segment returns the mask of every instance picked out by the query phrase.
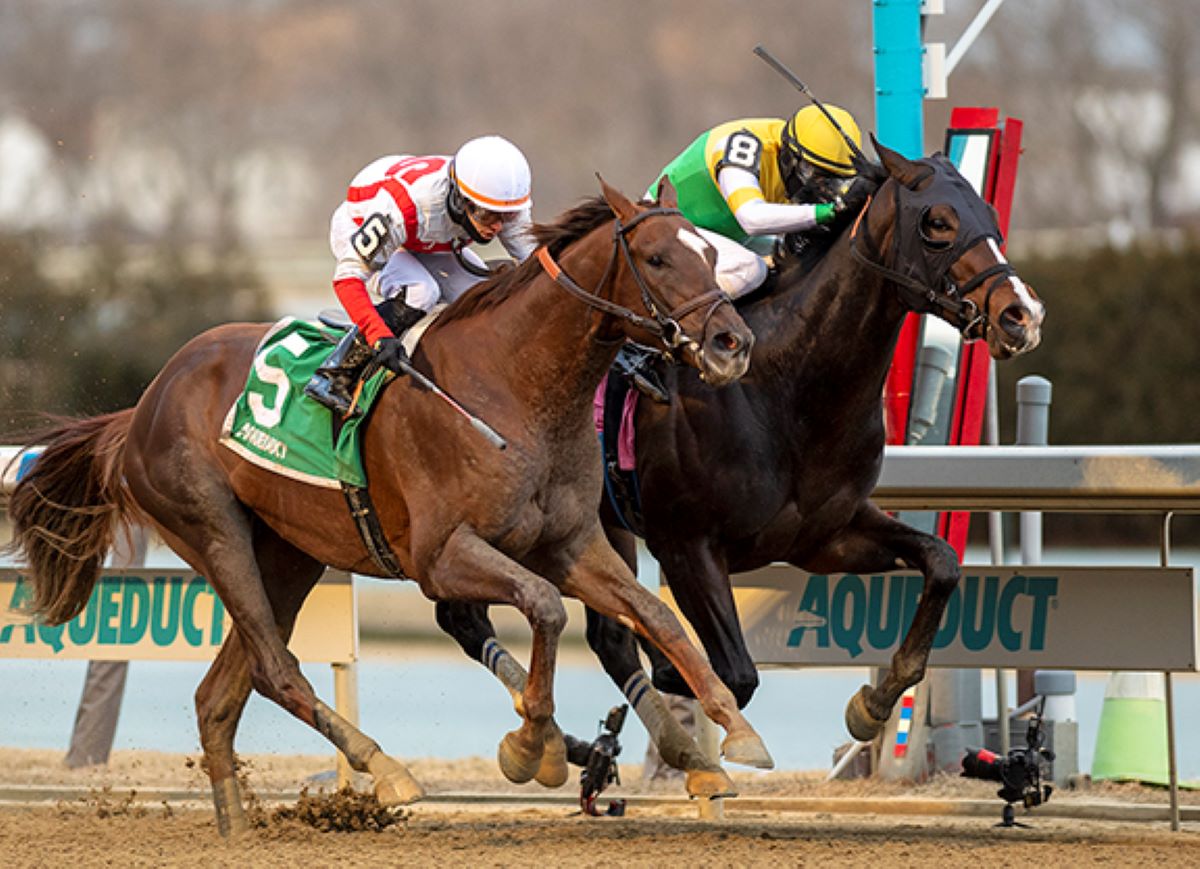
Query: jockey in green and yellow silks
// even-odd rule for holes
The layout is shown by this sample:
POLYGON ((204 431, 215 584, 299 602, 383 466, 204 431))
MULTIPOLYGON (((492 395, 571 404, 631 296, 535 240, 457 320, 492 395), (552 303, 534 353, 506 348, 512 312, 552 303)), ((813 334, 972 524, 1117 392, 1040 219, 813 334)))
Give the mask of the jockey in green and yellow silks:
MULTIPOLYGON (((805 231, 831 221, 847 204, 843 197, 856 173, 845 137, 816 106, 807 106, 788 119, 759 118, 728 121, 702 134, 657 175, 669 177, 677 192, 680 209, 717 250, 717 283, 734 299, 760 286, 767 274, 767 262, 743 244, 752 237, 805 231)), ((852 116, 842 108, 825 106, 844 132, 861 146, 861 133, 852 116)))

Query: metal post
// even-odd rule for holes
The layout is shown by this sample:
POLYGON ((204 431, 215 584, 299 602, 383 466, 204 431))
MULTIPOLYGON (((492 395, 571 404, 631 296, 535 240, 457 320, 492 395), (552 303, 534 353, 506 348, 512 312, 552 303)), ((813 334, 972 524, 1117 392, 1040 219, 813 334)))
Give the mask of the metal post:
MULTIPOLYGON (((1169 792, 1171 827, 1172 831, 1180 831, 1180 812, 1179 808, 1177 763, 1175 739, 1173 692, 1172 674, 1168 671, 1164 673, 1165 679, 1165 690, 1169 775, 1169 792)), ((1162 567, 1168 567, 1170 562, 1170 525, 1173 512, 1164 513, 1161 534, 1160 562, 1162 567)))
MULTIPOLYGON (((1008 707, 1006 674, 1003 668, 996 668, 995 673, 996 686, 997 726, 1001 756, 1007 756, 1010 749, 1010 736, 1007 724, 1008 716, 1008 707)), ((989 359, 988 390, 985 421, 985 441, 990 446, 999 446, 998 401, 998 391, 994 359, 989 359)), ((1005 561, 1003 533, 1003 513, 993 511, 988 514, 989 539, 992 564, 1003 565, 1005 561)))
MULTIPOLYGON (((356 670, 356 663, 332 663, 334 679, 335 709, 344 718, 357 728, 359 724, 359 709, 356 670)), ((352 785, 353 771, 349 763, 342 753, 337 753, 337 782, 339 790, 352 785)))
MULTIPOLYGON (((1045 446, 1048 442, 1048 427, 1052 390, 1050 382, 1042 377, 1034 375, 1022 378, 1017 385, 1017 431, 1016 444, 1026 446, 1045 446)), ((1027 511, 1020 514, 1020 542, 1022 563, 1037 564, 1042 561, 1042 516, 1040 512, 1027 511)))
MULTIPOLYGON (((1016 443, 1020 446, 1046 446, 1048 437, 1048 425, 1052 388, 1050 382, 1042 377, 1034 375, 1021 378, 1016 387, 1017 404, 1016 443)), ((1019 514, 1021 564, 1039 564, 1042 559, 1042 513, 1034 511, 1026 511, 1019 514)), ((1018 705, 1030 700, 1034 693, 1032 670, 1018 670, 1016 700, 1018 705)))
MULTIPOLYGON (((107 764, 112 750, 127 678, 129 662, 122 660, 91 660, 88 664, 84 685, 65 762, 68 769, 107 764)), ((110 561, 113 568, 144 566, 150 536, 144 527, 138 526, 130 529, 128 539, 122 534, 117 535, 110 561)))

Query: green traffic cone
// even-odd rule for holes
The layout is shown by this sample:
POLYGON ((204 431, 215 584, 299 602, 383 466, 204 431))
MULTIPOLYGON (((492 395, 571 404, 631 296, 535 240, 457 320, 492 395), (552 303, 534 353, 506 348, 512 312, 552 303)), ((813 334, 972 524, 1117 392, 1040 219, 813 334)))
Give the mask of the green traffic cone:
POLYGON ((1134 781, 1163 786, 1169 785, 1165 683, 1162 673, 1116 673, 1111 674, 1105 694, 1097 736, 1091 776, 1095 780, 1134 781))

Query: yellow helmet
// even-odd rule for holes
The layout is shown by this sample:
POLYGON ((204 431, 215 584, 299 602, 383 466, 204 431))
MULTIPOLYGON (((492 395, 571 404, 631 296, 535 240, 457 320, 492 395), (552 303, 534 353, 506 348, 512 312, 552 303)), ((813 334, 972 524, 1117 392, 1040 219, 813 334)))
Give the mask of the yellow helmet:
MULTIPOLYGON (((842 134, 816 105, 810 105, 799 110, 784 126, 783 140, 785 147, 792 150, 795 157, 805 160, 826 171, 837 175, 850 176, 855 174, 851 150, 842 134)), ((861 134, 857 124, 849 112, 839 107, 826 104, 825 108, 849 138, 861 148, 861 134)))

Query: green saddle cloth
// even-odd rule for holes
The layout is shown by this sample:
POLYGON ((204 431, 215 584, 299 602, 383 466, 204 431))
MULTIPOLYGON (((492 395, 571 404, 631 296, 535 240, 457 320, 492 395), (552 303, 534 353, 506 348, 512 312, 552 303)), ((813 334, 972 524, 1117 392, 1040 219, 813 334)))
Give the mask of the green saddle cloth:
POLYGON ((245 388, 227 414, 219 441, 248 461, 288 477, 323 487, 340 488, 343 483, 361 487, 367 484, 361 453, 360 432, 377 396, 392 374, 382 369, 364 383, 358 402, 364 413, 344 423, 333 442, 333 412, 304 394, 304 387, 332 351, 340 334, 331 333, 314 323, 287 317, 275 324, 258 345, 245 388))

